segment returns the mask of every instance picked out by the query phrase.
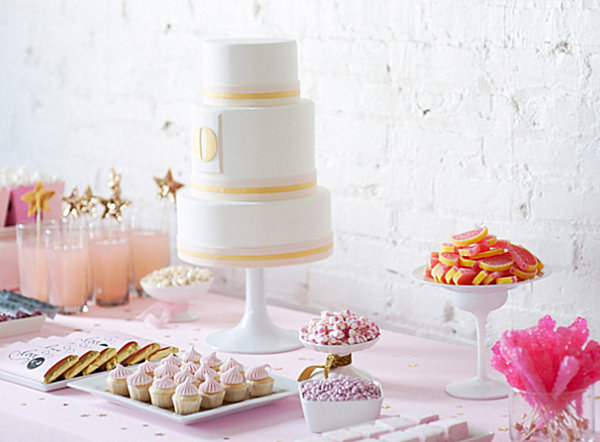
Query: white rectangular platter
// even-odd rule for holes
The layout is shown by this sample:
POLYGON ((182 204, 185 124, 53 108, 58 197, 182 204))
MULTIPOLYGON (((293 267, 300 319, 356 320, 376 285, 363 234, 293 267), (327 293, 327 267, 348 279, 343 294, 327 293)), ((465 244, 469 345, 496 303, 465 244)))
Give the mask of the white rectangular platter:
MULTIPOLYGON (((0 370, 0 379, 38 390, 47 392, 66 388, 68 383, 73 381, 73 379, 56 381, 48 384, 44 384, 12 373, 0 370)), ((86 380, 93 377, 101 375, 107 375, 106 371, 101 373, 93 373, 83 377, 77 378, 76 379, 86 380)))
POLYGON ((161 416, 183 424, 192 424, 206 420, 215 418, 266 405, 283 398, 299 394, 296 381, 270 374, 274 379, 273 393, 266 396, 255 398, 248 398, 240 402, 223 405, 214 409, 202 410, 196 413, 185 415, 179 415, 172 411, 160 408, 153 405, 114 394, 108 392, 106 386, 106 379, 110 373, 103 373, 99 375, 69 382, 67 385, 72 388, 83 391, 117 404, 130 408, 144 411, 155 416, 161 416))
POLYGON ((40 330, 45 320, 45 315, 38 315, 25 318, 9 320, 11 321, 0 322, 0 337, 6 337, 35 332, 40 330))

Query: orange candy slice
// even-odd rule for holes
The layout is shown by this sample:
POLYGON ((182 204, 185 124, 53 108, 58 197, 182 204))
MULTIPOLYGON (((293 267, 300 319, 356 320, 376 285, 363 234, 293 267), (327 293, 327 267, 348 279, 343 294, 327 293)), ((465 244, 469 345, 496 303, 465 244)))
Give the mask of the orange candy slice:
POLYGON ((479 261, 479 266, 484 270, 492 272, 501 271, 505 271, 510 269, 514 262, 510 255, 507 252, 501 255, 483 259, 479 261))
POLYGON ((459 255, 454 253, 445 252, 441 252, 439 256, 439 261, 443 264, 450 267, 456 266, 459 260, 459 255))
POLYGON ((518 245, 508 244, 507 246, 508 252, 514 261, 516 266, 521 270, 525 272, 532 272, 537 269, 538 260, 533 254, 526 249, 518 245))
POLYGON ((487 227, 483 227, 478 229, 473 230, 454 235, 451 236, 451 240, 454 245, 458 247, 464 247, 478 242, 486 237, 488 232, 487 227))
POLYGON ((444 252, 457 253, 457 247, 450 243, 442 243, 440 248, 441 252, 444 252))

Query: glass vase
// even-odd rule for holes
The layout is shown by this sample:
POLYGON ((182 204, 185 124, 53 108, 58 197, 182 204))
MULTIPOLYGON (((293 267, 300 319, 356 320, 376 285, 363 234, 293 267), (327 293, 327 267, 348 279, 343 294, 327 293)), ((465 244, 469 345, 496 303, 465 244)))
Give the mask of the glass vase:
POLYGON ((534 442, 543 441, 559 442, 594 441, 595 432, 594 411, 594 389, 592 384, 588 389, 556 394, 541 392, 531 392, 515 389, 511 390, 509 397, 510 440, 534 442))

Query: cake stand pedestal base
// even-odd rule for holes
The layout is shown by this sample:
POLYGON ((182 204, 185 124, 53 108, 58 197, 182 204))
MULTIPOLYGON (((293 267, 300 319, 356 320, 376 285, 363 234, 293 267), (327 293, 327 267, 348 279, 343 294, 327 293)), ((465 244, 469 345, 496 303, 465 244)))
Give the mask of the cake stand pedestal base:
POLYGON ((485 399, 498 399, 506 397, 508 393, 508 389, 507 385, 501 382, 490 379, 484 379, 475 377, 475 378, 450 382, 445 389, 446 393, 454 397, 468 399, 474 399, 478 400, 485 399))
POLYGON ((218 332, 208 336, 206 343, 216 350, 233 353, 262 354, 277 353, 296 349, 302 346, 299 339, 297 330, 283 329, 272 322, 267 311, 264 290, 264 268, 247 268, 246 273, 246 300, 244 316, 238 325, 232 329, 218 332))

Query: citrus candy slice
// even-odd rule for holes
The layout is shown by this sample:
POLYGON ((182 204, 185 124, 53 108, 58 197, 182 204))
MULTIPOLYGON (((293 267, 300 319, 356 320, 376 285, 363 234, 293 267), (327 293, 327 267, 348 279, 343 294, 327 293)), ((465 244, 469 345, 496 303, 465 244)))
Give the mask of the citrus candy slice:
POLYGON ((447 284, 453 283, 452 282, 453 280, 452 279, 454 275, 459 268, 459 267, 454 266, 448 270, 444 276, 444 278, 447 284))
POLYGON ((478 243, 483 244, 489 247, 495 246, 497 242, 497 237, 494 235, 488 235, 478 243))
POLYGON ((459 268, 456 272, 453 277, 453 281, 455 285, 470 285, 479 272, 480 271, 472 269, 464 268, 459 268))
POLYGON ((488 250, 479 253, 471 257, 473 259, 477 260, 503 254, 506 251, 502 248, 495 248, 495 247, 488 250))
POLYGON ((500 240, 497 240, 495 245, 493 246, 497 248, 502 248, 506 249, 508 245, 509 243, 510 245, 510 240, 502 239, 498 239, 500 240))
POLYGON ((432 252, 430 256, 429 265, 430 268, 432 268, 439 263, 439 253, 437 252, 432 252))
POLYGON ((475 268, 479 268, 478 261, 472 259, 459 256, 459 265, 462 267, 475 268))
POLYGON ((459 255, 454 253, 445 252, 441 252, 439 256, 439 260, 441 263, 450 267, 457 265, 459 259, 459 255))
POLYGON ((538 271, 539 271, 543 270, 544 266, 544 265, 536 256, 537 262, 537 267, 538 271))
POLYGON ((518 280, 517 276, 509 276, 505 277, 497 278, 495 282, 497 284, 503 284, 514 283, 518 282, 518 280))
POLYGON ((480 285, 490 273, 485 270, 481 270, 476 276, 473 280, 472 283, 474 285, 480 285))
POLYGON ((484 279, 483 284, 486 285, 492 284, 494 282, 499 278, 510 276, 509 272, 507 271, 496 271, 498 272, 493 272, 491 273, 484 279))
POLYGON ((432 270, 432 275, 435 281, 441 283, 445 283, 444 279, 443 278, 446 273, 451 267, 445 265, 441 263, 438 263, 432 270))
POLYGON ((510 268, 510 273, 515 276, 516 276, 521 280, 526 280, 531 279, 535 277, 537 273, 537 268, 532 272, 525 272, 521 270, 515 265, 510 268))
POLYGON ((485 270, 493 272, 500 271, 505 271, 509 269, 513 265, 514 261, 509 253, 504 253, 504 254, 496 256, 490 258, 486 258, 478 261, 481 268, 485 270))
POLYGON ((537 269, 538 260, 533 254, 523 247, 517 245, 509 244, 507 246, 508 252, 518 268, 525 272, 532 272, 537 269))
POLYGON ((487 227, 481 227, 481 228, 457 234, 451 236, 451 240, 454 245, 458 247, 464 247, 478 242, 487 236, 487 227))
POLYGON ((457 247, 450 243, 442 243, 440 248, 441 252, 444 252, 457 253, 457 247))
POLYGON ((424 279, 433 279, 433 277, 431 271, 431 267, 427 266, 428 267, 425 267, 423 274, 424 279))
POLYGON ((485 245, 483 245, 480 241, 479 243, 473 244, 466 247, 464 247, 458 248, 458 252, 460 256, 467 257, 472 257, 489 249, 490 248, 485 245))

